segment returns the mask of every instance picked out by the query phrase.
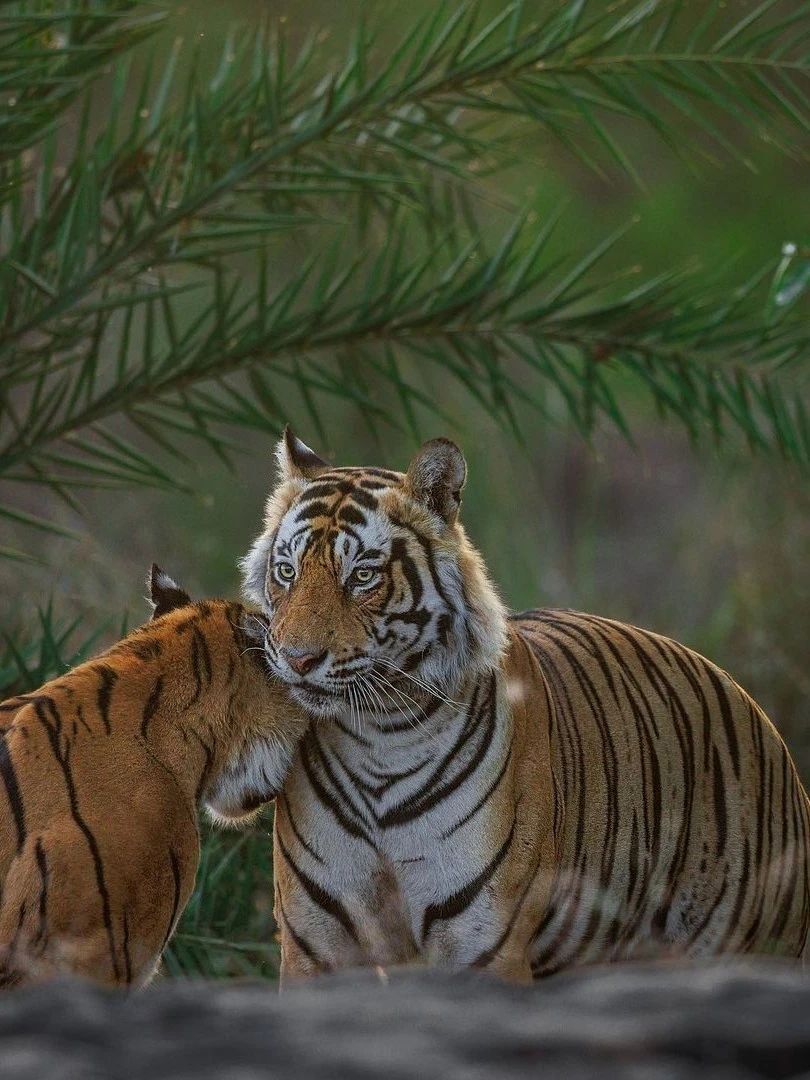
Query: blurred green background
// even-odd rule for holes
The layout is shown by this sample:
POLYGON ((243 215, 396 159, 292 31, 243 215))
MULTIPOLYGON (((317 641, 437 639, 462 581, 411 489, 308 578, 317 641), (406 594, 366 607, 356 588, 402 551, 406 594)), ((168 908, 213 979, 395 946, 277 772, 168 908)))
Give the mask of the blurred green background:
MULTIPOLYGON (((470 466, 462 519, 511 607, 552 606, 592 611, 674 636, 724 666, 765 707, 793 751, 806 782, 810 780, 810 495, 806 475, 776 459, 760 459, 706 442, 696 451, 680 428, 662 421, 637 389, 626 390, 635 444, 604 428, 587 440, 562 420, 550 423, 526 406, 516 406, 522 439, 505 432, 461 388, 436 374, 425 376, 429 395, 448 413, 446 422, 416 410, 423 438, 443 434, 459 442, 470 466)), ((628 127, 622 142, 643 183, 603 159, 600 173, 540 134, 520 147, 519 161, 507 170, 478 180, 483 229, 500 229, 513 208, 529 204, 538 224, 566 204, 554 241, 558 251, 584 251, 620 225, 633 225, 607 257, 607 269, 638 265, 649 274, 700 261, 719 281, 734 285, 779 253, 783 243, 805 239, 810 231, 807 164, 745 133, 734 133, 749 166, 727 157, 686 167, 647 129, 628 127)), ((54 521, 81 534, 78 540, 35 534, 29 543, 42 565, 0 563, 3 622, 14 627, 31 621, 30 606, 51 596, 58 615, 84 614, 90 627, 111 619, 106 637, 113 638, 125 613, 131 626, 145 618, 143 576, 154 559, 196 596, 238 594, 237 560, 259 529, 264 498, 273 480, 273 441, 269 433, 240 433, 232 470, 198 445, 171 469, 193 489, 190 495, 148 490, 91 492, 83 501, 84 517, 63 506, 53 511, 54 521)), ((340 46, 360 15, 381 17, 381 47, 396 42, 424 4, 221 1, 197 0, 172 7, 170 26, 146 49, 165 59, 174 37, 197 42, 203 57, 217 55, 230 23, 253 23, 268 15, 284 19, 294 41, 320 29, 322 45, 340 46)), ((238 840, 217 838, 204 871, 222 880, 239 865, 242 885, 224 894, 210 892, 213 913, 194 904, 168 962, 170 970, 210 970, 198 956, 215 941, 266 924, 269 901, 267 843, 261 833, 238 840), (248 896, 249 919, 232 899, 248 896)), ((376 464, 403 469, 417 444, 413 434, 380 424, 375 433, 360 409, 333 396, 317 398, 318 424, 305 399, 288 394, 289 423, 318 453, 340 464, 376 464)), ((303 253, 281 241, 273 273, 278 282, 303 253)), ((227 973, 252 972, 254 960, 225 948, 227 973)), ((42 491, 31 490, 24 508, 39 513, 42 491)), ((726 7, 744 14, 756 5, 730 0, 726 7)), ((561 412, 551 393, 547 403, 551 415, 561 412)))

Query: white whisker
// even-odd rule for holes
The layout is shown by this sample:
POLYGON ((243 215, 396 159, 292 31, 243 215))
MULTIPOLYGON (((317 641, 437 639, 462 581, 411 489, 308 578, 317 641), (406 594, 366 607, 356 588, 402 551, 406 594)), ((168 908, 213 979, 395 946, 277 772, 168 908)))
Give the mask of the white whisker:
POLYGON ((406 672, 395 664, 385 658, 379 657, 375 657, 375 663, 379 663, 384 665, 403 677, 411 681, 424 690, 447 704, 460 707, 464 707, 467 703, 450 698, 445 695, 441 690, 429 683, 406 672))
POLYGON ((369 672, 368 676, 380 681, 376 684, 394 705, 397 712, 402 713, 414 729, 420 728, 431 740, 434 736, 414 712, 408 701, 412 701, 422 713, 426 715, 417 702, 401 691, 378 672, 369 672), (391 695, 389 690, 397 694, 403 703, 399 705, 391 695), (407 715, 403 713, 403 709, 407 710, 407 715))
POLYGON ((379 716, 386 711, 384 703, 377 690, 362 673, 358 673, 357 677, 366 697, 366 701, 371 704, 370 711, 372 716, 376 715, 379 716))
POLYGON ((347 691, 350 708, 350 715, 353 725, 356 727, 358 736, 361 734, 360 724, 357 706, 355 702, 355 688, 350 682, 347 686, 347 691))

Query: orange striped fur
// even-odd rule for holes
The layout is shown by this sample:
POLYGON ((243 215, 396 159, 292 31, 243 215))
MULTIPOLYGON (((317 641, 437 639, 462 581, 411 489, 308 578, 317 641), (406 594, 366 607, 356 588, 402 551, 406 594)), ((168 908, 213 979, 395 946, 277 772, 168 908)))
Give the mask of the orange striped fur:
POLYGON ((108 985, 140 986, 149 981, 192 891, 199 859, 198 805, 205 802, 221 820, 239 820, 275 795, 306 722, 281 685, 269 676, 261 655, 261 626, 238 604, 215 600, 195 604, 155 567, 151 589, 158 617, 91 661, 29 693, 0 704, 0 986, 35 981, 61 973, 78 974, 108 985))

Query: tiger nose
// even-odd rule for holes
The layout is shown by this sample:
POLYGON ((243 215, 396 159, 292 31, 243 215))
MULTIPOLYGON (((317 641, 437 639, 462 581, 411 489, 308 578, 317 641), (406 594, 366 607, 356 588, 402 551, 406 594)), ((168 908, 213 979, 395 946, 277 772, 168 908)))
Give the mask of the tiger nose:
POLYGON ((285 658, 292 668, 300 675, 305 675, 320 663, 326 655, 326 650, 316 653, 307 649, 287 648, 283 650, 285 658))

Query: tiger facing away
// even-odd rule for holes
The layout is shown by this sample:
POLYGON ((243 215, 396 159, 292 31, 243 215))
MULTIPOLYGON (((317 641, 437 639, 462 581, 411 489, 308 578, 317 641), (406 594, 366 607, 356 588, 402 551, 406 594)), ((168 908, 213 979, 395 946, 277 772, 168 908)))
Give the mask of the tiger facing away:
POLYGON ((291 702, 283 685, 269 675, 255 636, 257 624, 241 604, 214 600, 195 603, 155 566, 149 576, 155 618, 101 655, 35 690, 0 704, 0 986, 43 980, 59 973, 79 974, 105 984, 138 987, 149 981, 192 891, 199 859, 198 805, 205 802, 217 819, 234 822, 251 815, 278 790, 306 721, 302 710, 291 702))
POLYGON ((418 961, 455 968, 467 965, 523 981, 578 963, 667 955, 705 957, 727 952, 766 952, 799 957, 808 933, 808 800, 783 742, 761 709, 725 672, 679 643, 616 621, 570 611, 538 610, 508 617, 457 517, 467 467, 459 449, 446 439, 425 443, 404 474, 377 468, 334 468, 287 431, 278 448, 279 481, 268 502, 264 530, 243 562, 246 593, 267 612, 267 662, 316 719, 300 744, 275 810, 276 915, 281 931, 283 979, 356 965, 418 961))

